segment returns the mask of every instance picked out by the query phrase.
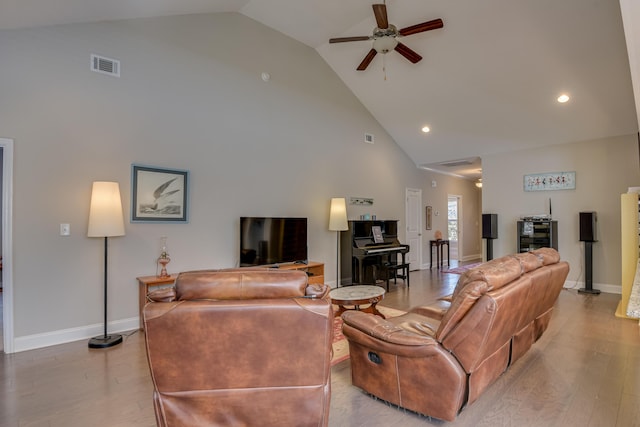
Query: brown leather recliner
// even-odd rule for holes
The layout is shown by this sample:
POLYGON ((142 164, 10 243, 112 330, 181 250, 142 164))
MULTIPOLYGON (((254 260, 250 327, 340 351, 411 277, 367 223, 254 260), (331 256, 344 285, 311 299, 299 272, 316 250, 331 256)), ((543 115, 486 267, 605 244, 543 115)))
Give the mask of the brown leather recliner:
POLYGON ((154 387, 154 405, 158 426, 327 426, 330 398, 330 366, 333 331, 333 312, 326 285, 308 285, 305 272, 261 269, 198 271, 180 273, 173 288, 151 292, 143 313, 147 354, 154 387))
POLYGON ((529 350, 547 328, 553 308, 569 271, 569 263, 561 262, 558 252, 547 247, 525 254, 518 254, 498 258, 466 272, 461 276, 453 294, 433 305, 416 307, 405 315, 386 319, 356 311, 343 313, 343 332, 349 341, 352 376, 353 384, 373 395, 402 407, 443 420, 452 421, 463 407, 473 402, 513 363, 529 350))

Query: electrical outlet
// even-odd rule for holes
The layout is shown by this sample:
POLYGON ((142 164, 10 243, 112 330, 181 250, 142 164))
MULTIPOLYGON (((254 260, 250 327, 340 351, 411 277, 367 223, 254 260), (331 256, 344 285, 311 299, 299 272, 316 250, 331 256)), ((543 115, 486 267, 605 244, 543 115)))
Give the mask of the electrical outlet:
POLYGON ((60 224, 60 235, 63 236, 70 236, 70 224, 60 224))

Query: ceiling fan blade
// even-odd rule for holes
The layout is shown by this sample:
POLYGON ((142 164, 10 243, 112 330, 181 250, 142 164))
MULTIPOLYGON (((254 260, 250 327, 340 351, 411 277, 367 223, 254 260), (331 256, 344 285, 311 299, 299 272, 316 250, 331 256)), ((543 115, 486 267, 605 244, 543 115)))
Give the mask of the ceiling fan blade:
POLYGON ((443 23, 442 19, 437 19, 429 21, 401 29, 398 33, 403 36, 406 36, 423 32, 441 28, 443 27, 443 23))
POLYGON ((366 70, 366 69, 373 59, 376 56, 377 52, 375 49, 371 49, 357 68, 358 71, 362 71, 366 70))
POLYGON ((389 26, 387 12, 385 4, 374 4, 372 5, 377 25, 378 28, 383 29, 387 29, 389 26))
POLYGON ((371 39, 371 37, 369 36, 356 36, 352 37, 349 37, 331 38, 328 43, 339 43, 344 42, 361 41, 365 41, 371 39))
POLYGON ((415 64, 415 63, 419 62, 422 58, 420 55, 400 42, 396 45, 395 50, 411 62, 415 64))

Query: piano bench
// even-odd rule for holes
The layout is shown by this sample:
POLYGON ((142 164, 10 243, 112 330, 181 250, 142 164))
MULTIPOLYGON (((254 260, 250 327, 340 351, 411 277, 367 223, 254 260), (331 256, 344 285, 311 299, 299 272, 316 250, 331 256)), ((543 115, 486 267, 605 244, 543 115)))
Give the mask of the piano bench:
POLYGON ((377 268, 378 266, 383 274, 384 280, 386 280, 386 287, 387 293, 389 290, 389 283, 391 278, 395 279, 394 280, 394 284, 397 284, 397 279, 400 278, 404 280, 408 287, 410 286, 409 277, 409 264, 397 263, 383 263, 374 267, 374 276, 376 280, 378 279, 377 274, 377 268), (401 270, 401 274, 397 274, 399 270, 401 270))

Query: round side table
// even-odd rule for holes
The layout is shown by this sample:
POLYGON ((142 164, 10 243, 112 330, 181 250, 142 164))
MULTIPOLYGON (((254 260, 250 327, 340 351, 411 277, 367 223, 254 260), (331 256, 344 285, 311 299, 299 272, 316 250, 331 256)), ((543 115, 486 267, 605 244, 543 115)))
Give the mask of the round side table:
POLYGON ((339 316, 347 310, 358 310, 380 316, 385 319, 385 316, 376 309, 376 304, 384 298, 385 291, 383 287, 368 285, 357 285, 334 289, 329 293, 332 303, 338 305, 339 308, 335 316, 339 316), (368 307, 363 308, 360 306, 369 304, 368 307))

